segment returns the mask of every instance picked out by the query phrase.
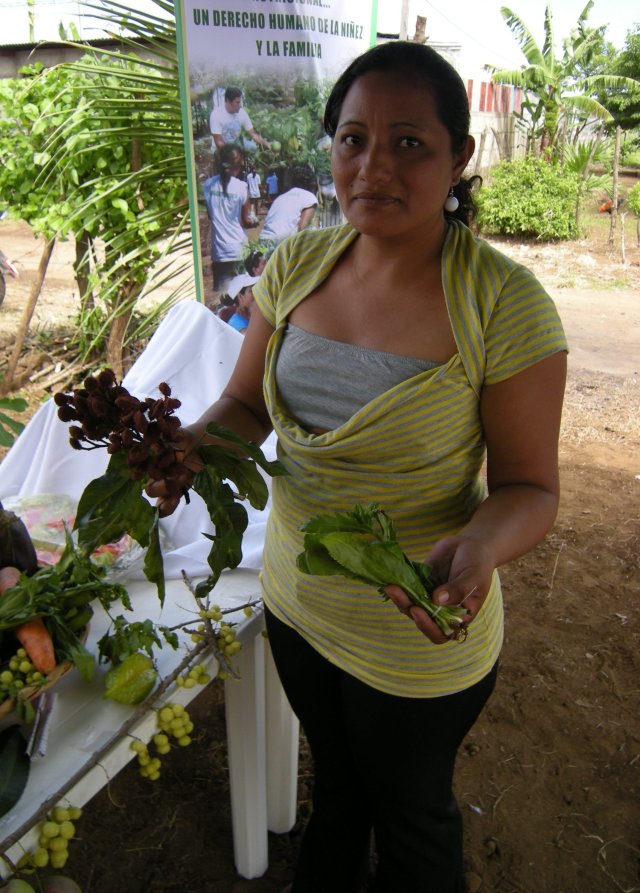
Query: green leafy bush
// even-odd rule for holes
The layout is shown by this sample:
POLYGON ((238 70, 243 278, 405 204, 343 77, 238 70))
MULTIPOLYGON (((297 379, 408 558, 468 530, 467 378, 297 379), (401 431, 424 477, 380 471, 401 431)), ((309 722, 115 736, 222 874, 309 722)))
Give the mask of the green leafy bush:
POLYGON ((578 234, 576 219, 576 206, 579 199, 580 179, 577 174, 567 171, 558 165, 532 156, 500 163, 491 170, 489 185, 482 187, 477 196, 479 211, 478 221, 480 229, 486 232, 512 235, 533 236, 544 241, 575 238, 578 234))
POLYGON ((640 183, 638 183, 631 188, 626 197, 627 205, 631 211, 640 217, 640 183))

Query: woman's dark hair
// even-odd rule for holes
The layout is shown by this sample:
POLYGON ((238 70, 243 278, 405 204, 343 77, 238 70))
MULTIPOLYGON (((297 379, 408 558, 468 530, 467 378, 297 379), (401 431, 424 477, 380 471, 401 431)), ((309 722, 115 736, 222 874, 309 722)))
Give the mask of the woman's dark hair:
POLYGON ((226 195, 228 184, 231 178, 233 169, 237 167, 239 161, 242 165, 243 157, 242 150, 237 144, 231 143, 226 143, 216 152, 217 164, 220 174, 220 179, 224 195, 226 195))
MULTIPOLYGON (((333 138, 336 132, 343 103, 350 88, 359 77, 371 72, 386 72, 403 76, 412 83, 422 83, 431 93, 434 99, 439 120, 447 129, 450 135, 452 152, 456 152, 463 147, 470 131, 470 109, 465 85, 455 68, 432 48, 426 45, 407 41, 390 41, 374 47, 359 56, 348 66, 335 83, 326 103, 324 117, 324 127, 327 134, 333 138)), ((462 179, 454 188, 454 193, 459 202, 457 211, 448 215, 469 225, 477 211, 470 191, 482 180, 477 175, 467 179, 462 179)))

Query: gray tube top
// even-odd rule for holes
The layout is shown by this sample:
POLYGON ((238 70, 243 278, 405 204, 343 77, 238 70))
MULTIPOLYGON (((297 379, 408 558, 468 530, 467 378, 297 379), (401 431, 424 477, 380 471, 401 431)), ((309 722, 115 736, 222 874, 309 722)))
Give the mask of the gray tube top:
POLYGON ((288 322, 283 336, 276 366, 276 382, 281 398, 289 413, 302 427, 331 430, 343 424, 356 412, 376 397, 398 384, 424 371, 436 367, 438 363, 398 355, 338 341, 313 334, 288 322))

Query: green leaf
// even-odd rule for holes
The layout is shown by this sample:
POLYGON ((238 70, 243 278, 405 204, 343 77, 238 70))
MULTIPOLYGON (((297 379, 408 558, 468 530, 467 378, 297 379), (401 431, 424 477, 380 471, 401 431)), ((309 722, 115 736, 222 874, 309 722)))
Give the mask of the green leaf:
POLYGON ((18 725, 13 725, 0 733, 0 816, 5 816, 18 802, 26 786, 30 769, 30 761, 26 751, 26 742, 22 735, 18 725))
POLYGON ((159 515, 156 508, 154 523, 149 535, 149 544, 145 554, 144 563, 143 567, 146 576, 149 581, 156 584, 159 599, 161 606, 164 604, 165 594, 165 581, 164 574, 163 559, 159 535, 159 515))
POLYGON ((156 522, 157 512, 143 495, 143 481, 132 482, 124 453, 120 452, 112 456, 105 474, 89 483, 80 497, 74 529, 78 530, 79 544, 89 553, 99 546, 118 541, 126 532, 142 546, 146 547, 149 543, 150 534, 156 522))

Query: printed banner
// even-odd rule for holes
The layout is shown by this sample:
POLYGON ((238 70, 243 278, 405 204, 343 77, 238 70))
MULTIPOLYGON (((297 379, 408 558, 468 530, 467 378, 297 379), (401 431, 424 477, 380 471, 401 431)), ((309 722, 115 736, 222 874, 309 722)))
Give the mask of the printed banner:
POLYGON ((181 86, 195 252, 198 299, 225 318, 233 316, 243 295, 236 288, 259 274, 275 245, 288 235, 307 226, 327 226, 341 221, 330 172, 330 144, 322 125, 324 105, 334 80, 352 59, 376 42, 376 0, 217 0, 204 5, 193 0, 175 0, 181 64, 181 86))

